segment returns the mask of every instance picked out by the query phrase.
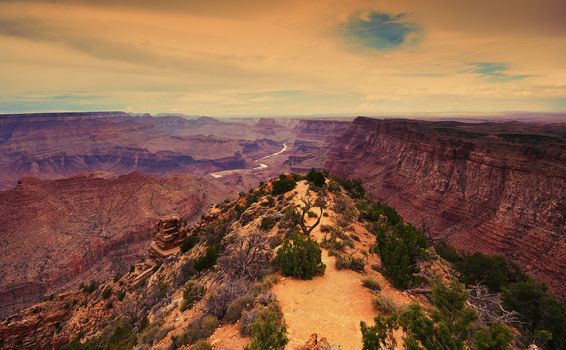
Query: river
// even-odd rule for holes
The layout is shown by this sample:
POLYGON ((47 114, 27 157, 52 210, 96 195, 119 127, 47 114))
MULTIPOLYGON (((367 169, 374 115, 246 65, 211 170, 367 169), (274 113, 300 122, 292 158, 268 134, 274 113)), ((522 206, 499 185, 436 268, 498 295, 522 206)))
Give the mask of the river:
POLYGON ((280 154, 286 151, 288 148, 286 143, 284 143, 282 149, 272 154, 270 154, 261 158, 257 160, 258 164, 259 165, 255 167, 250 169, 245 168, 237 169, 233 169, 216 172, 215 172, 208 174, 214 178, 220 178, 226 175, 243 171, 247 171, 250 172, 256 170, 261 170, 265 169, 269 167, 269 165, 259 162, 261 161, 280 154))

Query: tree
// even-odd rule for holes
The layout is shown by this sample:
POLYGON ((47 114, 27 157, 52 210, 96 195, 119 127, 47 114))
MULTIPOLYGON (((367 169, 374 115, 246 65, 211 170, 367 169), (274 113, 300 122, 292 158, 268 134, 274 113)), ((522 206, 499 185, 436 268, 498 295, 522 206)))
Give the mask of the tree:
POLYGON ((510 284, 503 288, 502 294, 504 307, 518 312, 526 330, 530 335, 534 336, 547 334, 550 338, 548 340, 548 345, 550 349, 562 349, 566 348, 566 309, 565 305, 559 302, 553 295, 549 293, 546 285, 537 283, 531 280, 510 284))
POLYGON ((297 234, 290 240, 285 240, 282 246, 277 252, 276 259, 276 263, 278 267, 284 275, 304 279, 311 279, 317 275, 323 275, 325 267, 321 259, 321 250, 318 244, 308 237, 306 239, 297 234))
POLYGON ((255 280, 261 278, 270 268, 273 252, 269 244, 269 237, 260 231, 254 231, 244 236, 234 235, 229 237, 227 245, 223 254, 219 259, 218 263, 220 267, 219 271, 224 274, 229 276, 233 279, 238 279, 243 278, 251 280, 255 280))
POLYGON ((305 223, 305 217, 313 206, 315 206, 315 202, 312 197, 311 198, 308 194, 300 199, 304 205, 302 209, 302 213, 301 218, 298 223, 301 229, 306 236, 310 236, 310 234, 314 229, 320 222, 323 215, 323 207, 321 204, 319 207, 320 211, 320 215, 318 216, 317 221, 312 225, 308 227, 305 223))
POLYGON ((326 181, 325 175, 321 172, 316 171, 316 169, 312 168, 310 170, 305 177, 306 180, 310 182, 314 185, 318 187, 321 187, 325 185, 325 179, 326 181))
POLYGON ((493 323, 488 328, 479 330, 480 331, 476 332, 473 350, 512 350, 512 348, 509 344, 514 338, 512 333, 510 329, 506 326, 499 323, 493 323))
POLYGON ((443 350, 447 349, 456 350, 464 349, 464 344, 471 339, 473 332, 473 325, 476 318, 476 312, 466 305, 467 294, 462 284, 454 282, 447 286, 436 280, 432 290, 433 309, 425 309, 415 303, 411 304, 408 309, 399 316, 394 314, 386 318, 376 317, 374 326, 369 327, 362 322, 361 328, 364 345, 364 350, 375 350, 391 342, 393 330, 401 326, 405 332, 404 345, 407 350, 443 350))
POLYGON ((195 260, 194 266, 196 270, 200 272, 207 269, 211 268, 215 264, 217 259, 219 255, 219 251, 220 249, 216 246, 212 245, 207 247, 205 255, 200 257, 195 260))
POLYGON ((378 251, 381 257, 383 274, 390 279, 393 285, 397 288, 407 289, 414 283, 415 275, 418 271, 418 259, 424 255, 424 250, 427 246, 427 241, 423 234, 410 225, 400 223, 394 226, 390 225, 384 225, 380 227, 376 233, 377 237, 377 244, 376 251, 378 251))
POLYGON ((278 195, 283 194, 295 188, 296 184, 296 182, 293 178, 283 174, 279 175, 279 179, 272 182, 272 195, 278 195))

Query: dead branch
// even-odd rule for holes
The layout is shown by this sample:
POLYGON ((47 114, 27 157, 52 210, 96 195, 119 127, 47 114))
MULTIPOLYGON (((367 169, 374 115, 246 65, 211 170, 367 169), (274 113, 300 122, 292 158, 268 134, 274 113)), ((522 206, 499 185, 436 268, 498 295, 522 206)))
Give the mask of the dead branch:
POLYGON ((490 293, 484 285, 478 283, 468 288, 469 295, 468 304, 477 310, 481 320, 486 323, 503 323, 507 324, 516 323, 520 323, 518 313, 514 311, 508 311, 503 308, 500 296, 498 294, 490 293))
POLYGON ((321 206, 319 207, 320 211, 320 215, 318 216, 317 221, 312 225, 308 227, 305 223, 305 217, 313 206, 316 204, 312 197, 308 196, 304 196, 300 199, 304 206, 302 209, 302 214, 300 222, 299 220, 299 225, 305 235, 309 236, 316 226, 318 226, 320 222, 323 215, 323 207, 321 206))

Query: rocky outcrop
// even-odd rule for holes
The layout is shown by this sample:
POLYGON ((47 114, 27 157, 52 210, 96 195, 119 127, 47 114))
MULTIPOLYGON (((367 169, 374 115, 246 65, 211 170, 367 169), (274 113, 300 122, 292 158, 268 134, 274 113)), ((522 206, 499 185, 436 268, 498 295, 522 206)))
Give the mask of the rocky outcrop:
POLYGON ((505 256, 528 270, 535 277, 546 282, 562 297, 566 297, 566 187, 566 143, 564 139, 566 128, 564 124, 483 123, 469 124, 450 122, 425 122, 402 120, 381 120, 358 117, 337 140, 328 155, 325 165, 332 173, 345 177, 362 179, 370 195, 395 207, 405 219, 422 229, 433 239, 444 239, 461 249, 505 256))
POLYGON ((152 234, 153 238, 149 250, 150 257, 157 261, 163 261, 168 256, 176 253, 179 251, 179 247, 183 239, 187 237, 187 222, 177 215, 169 215, 160 219, 156 225, 152 234))
POLYGON ((189 222, 199 218, 209 205, 239 191, 236 185, 232 190, 212 179, 198 179, 186 176, 161 178, 135 173, 111 179, 97 178, 93 176, 79 176, 62 180, 40 180, 32 178, 23 178, 15 189, 0 193, 0 306, 0 319, 52 293, 76 289, 79 283, 105 279, 120 271, 124 271, 147 254, 147 248, 152 238, 151 229, 157 219, 168 213, 175 213, 181 218, 189 222))

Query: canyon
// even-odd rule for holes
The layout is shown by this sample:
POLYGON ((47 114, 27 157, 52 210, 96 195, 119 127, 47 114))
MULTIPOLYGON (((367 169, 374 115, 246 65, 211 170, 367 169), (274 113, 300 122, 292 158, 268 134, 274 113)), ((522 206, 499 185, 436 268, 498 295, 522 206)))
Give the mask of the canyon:
POLYGON ((546 283, 563 299, 566 295, 566 124, 494 123, 427 122, 410 120, 381 120, 359 117, 351 123, 346 131, 339 136, 327 156, 325 167, 333 174, 350 178, 361 178, 370 197, 395 207, 406 220, 425 232, 433 240, 444 240, 465 251, 502 255, 526 269, 531 275, 546 283))
POLYGON ((565 124, 554 119, 548 123, 424 121, 393 119, 384 120, 360 117, 353 120, 262 118, 221 119, 202 117, 132 115, 121 112, 0 115, 0 199, 0 288, 0 319, 51 294, 74 289, 82 282, 104 279, 124 271, 146 254, 151 237, 149 230, 164 215, 175 214, 192 223, 211 205, 232 197, 284 172, 304 173, 312 168, 325 169, 335 176, 361 179, 369 197, 396 207, 406 220, 425 232, 432 241, 445 240, 460 249, 501 255, 525 268, 532 276, 547 283, 558 296, 565 297, 566 253, 565 225, 566 207, 566 161, 565 124))
POLYGON ((105 179, 84 175, 58 180, 41 180, 33 178, 22 178, 14 189, 0 192, 0 252, 0 266, 0 317, 4 317, 17 310, 52 294, 76 289, 80 283, 111 278, 116 272, 124 272, 146 254, 151 237, 150 230, 160 217, 170 214, 176 214, 191 222, 199 218, 211 205, 237 193, 237 187, 230 188, 212 179, 181 175, 163 178, 135 173, 111 179, 105 179))

